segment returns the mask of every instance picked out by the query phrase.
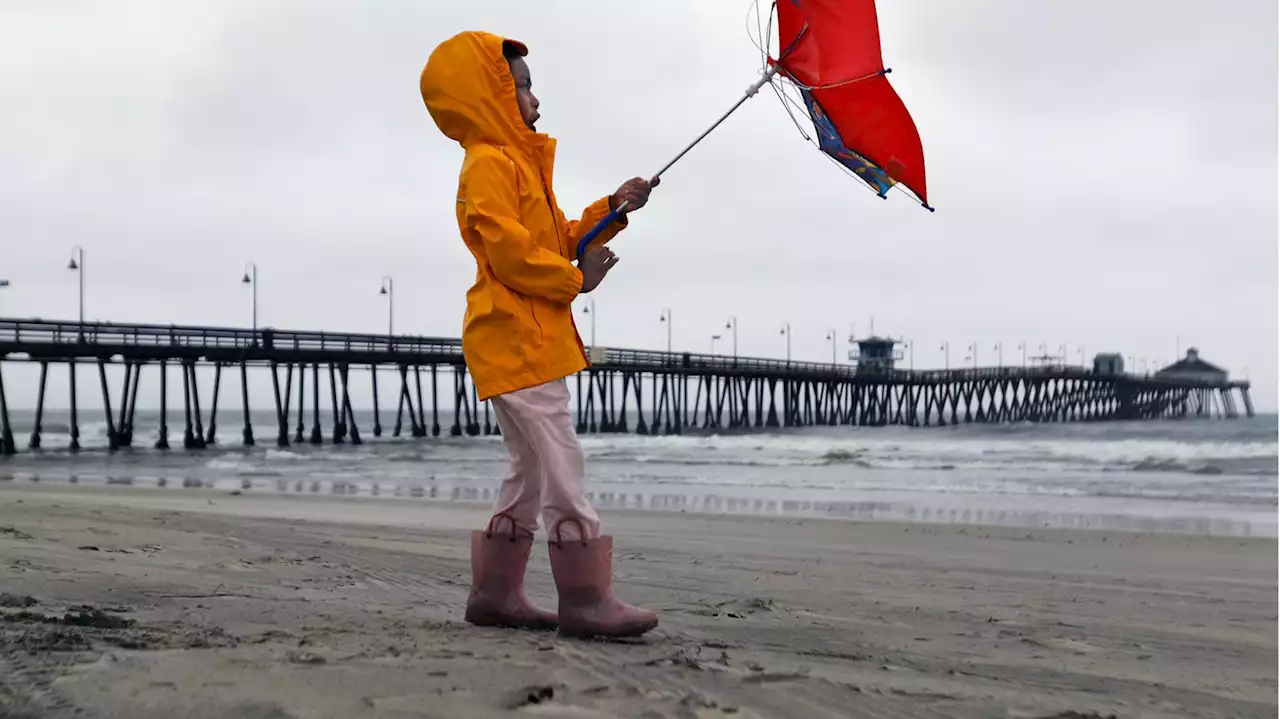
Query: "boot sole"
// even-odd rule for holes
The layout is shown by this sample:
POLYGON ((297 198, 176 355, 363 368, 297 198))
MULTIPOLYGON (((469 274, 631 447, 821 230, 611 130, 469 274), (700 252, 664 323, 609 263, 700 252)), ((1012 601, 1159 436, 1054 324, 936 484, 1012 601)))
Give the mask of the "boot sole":
POLYGON ((613 639, 634 638, 647 633, 658 626, 658 619, 656 618, 650 622, 622 631, 593 630, 588 628, 559 626, 558 635, 564 638, 584 639, 597 638, 613 639))
POLYGON ((467 611, 464 615, 464 620, 474 626, 543 631, 552 631, 558 629, 558 623, 540 620, 518 619, 486 612, 477 612, 467 611))

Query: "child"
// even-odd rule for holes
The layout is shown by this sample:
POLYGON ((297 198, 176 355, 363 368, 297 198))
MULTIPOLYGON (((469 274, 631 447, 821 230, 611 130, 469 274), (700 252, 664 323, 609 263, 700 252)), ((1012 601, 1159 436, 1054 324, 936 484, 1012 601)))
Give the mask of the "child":
POLYGON ((476 283, 468 290, 462 337, 463 354, 481 400, 491 398, 511 461, 486 531, 473 533, 471 552, 473 580, 465 617, 472 624, 558 630, 567 636, 638 636, 658 625, 655 613, 621 603, 612 593, 612 537, 600 535, 600 521, 584 495, 584 456, 569 412, 566 379, 589 365, 574 322, 571 303, 579 294, 595 290, 618 260, 604 244, 627 225, 625 214, 602 233, 575 268, 577 240, 622 202, 631 210, 645 206, 652 184, 638 177, 623 184, 615 194, 590 204, 579 221, 568 221, 558 207, 552 187, 555 140, 535 131, 539 105, 532 92, 525 45, 487 33, 466 31, 441 43, 432 53, 419 80, 423 101, 439 129, 465 149, 456 202, 456 217, 464 241, 477 263, 476 283), (547 529, 551 567, 559 597, 559 615, 532 605, 523 594, 523 580, 540 514, 547 529))

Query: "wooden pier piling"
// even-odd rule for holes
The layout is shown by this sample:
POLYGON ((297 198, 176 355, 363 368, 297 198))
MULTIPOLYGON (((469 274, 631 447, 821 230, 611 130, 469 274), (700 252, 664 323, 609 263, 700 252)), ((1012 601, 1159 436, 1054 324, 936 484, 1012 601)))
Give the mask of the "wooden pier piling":
MULTIPOLYGON (((881 426, 938 427, 965 423, 1076 422, 1254 416, 1248 382, 1205 379, 1197 376, 1106 374, 1071 366, 1004 367, 919 371, 888 369, 869 371, 859 366, 592 347, 595 364, 574 378, 576 426, 580 433, 636 433, 642 435, 758 431, 811 426, 881 426)), ((171 363, 183 371, 183 449, 196 452, 217 443, 217 415, 224 368, 238 368, 243 419, 242 444, 256 444, 251 407, 250 372, 270 372, 277 445, 323 444, 321 371, 328 373, 329 443, 360 445, 363 441, 351 395, 360 371, 369 371, 374 395, 373 437, 382 437, 384 426, 378 395, 378 369, 392 369, 399 382, 392 436, 401 437, 407 420, 411 437, 439 437, 441 403, 452 402, 453 420, 447 431, 453 437, 501 434, 486 402, 480 402, 456 339, 202 327, 70 323, 0 319, 0 457, 18 452, 11 420, 12 385, 4 385, 4 368, 22 362, 39 364, 34 421, 27 448, 42 449, 50 365, 68 366, 70 391, 69 450, 81 449, 77 368, 84 363, 97 364, 109 450, 133 447, 139 388, 145 367, 156 367, 161 409, 155 448, 168 449, 168 370, 171 363), (206 421, 198 384, 198 368, 209 368, 214 376, 206 421), (107 370, 118 365, 124 370, 117 397, 112 394, 107 370), (439 374, 452 374, 452 386, 440 393, 439 374), (292 425, 295 373, 297 377, 296 425, 292 425)))

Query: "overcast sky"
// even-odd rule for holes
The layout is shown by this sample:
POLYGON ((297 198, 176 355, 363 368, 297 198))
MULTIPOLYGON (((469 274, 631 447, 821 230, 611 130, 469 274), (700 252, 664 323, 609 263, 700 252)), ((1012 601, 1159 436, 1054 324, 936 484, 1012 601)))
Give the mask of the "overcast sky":
MULTIPOLYGON (((771 92, 757 96, 675 168, 615 246, 622 261, 595 295, 599 344, 660 348, 666 343, 660 310, 673 308, 676 346, 705 352, 730 315, 740 319, 739 353, 782 356, 781 324, 790 322, 794 357, 829 360, 828 331, 869 330, 913 338, 916 367, 942 366, 945 341, 954 367, 976 341, 981 364, 995 364, 994 344, 1003 341, 1005 363, 1021 362, 1017 344, 1068 346, 1068 360, 1106 350, 1161 363, 1174 360, 1179 340, 1239 376, 1247 366, 1259 406, 1275 407, 1277 354, 1277 9, 1274 0, 1176 1, 893 0, 879 7, 885 60, 923 138, 933 215, 897 194, 880 201, 804 142, 771 92)), ((462 151, 435 129, 418 95, 418 74, 434 45, 461 29, 483 29, 525 40, 545 130, 561 139, 555 188, 568 215, 633 175, 650 175, 734 101, 755 78, 760 59, 747 34, 744 0, 547 1, 149 0, 6 0, 0 8, 0 225, 0 314, 75 319, 77 277, 65 267, 72 244, 85 247, 88 318, 101 320, 249 325, 251 293, 239 281, 246 261, 259 265, 261 324, 285 328, 386 331, 386 302, 377 292, 383 274, 396 279, 397 331, 456 337, 475 268, 456 231, 453 200, 462 151)), ((26 406, 30 382, 9 389, 26 406)))

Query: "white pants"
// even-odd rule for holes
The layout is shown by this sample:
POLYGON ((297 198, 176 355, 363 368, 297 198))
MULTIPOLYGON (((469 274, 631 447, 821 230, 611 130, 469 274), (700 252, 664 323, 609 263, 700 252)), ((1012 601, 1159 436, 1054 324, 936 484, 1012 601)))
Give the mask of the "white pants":
POLYGON ((491 399, 510 458, 510 467, 503 479, 494 508, 494 516, 504 515, 510 518, 519 530, 530 535, 537 531, 539 515, 548 533, 554 532, 561 520, 568 520, 558 527, 564 539, 578 539, 583 531, 588 539, 600 536, 600 524, 598 516, 584 495, 585 475, 585 459, 569 409, 570 396, 565 380, 556 381, 497 396, 491 399))

